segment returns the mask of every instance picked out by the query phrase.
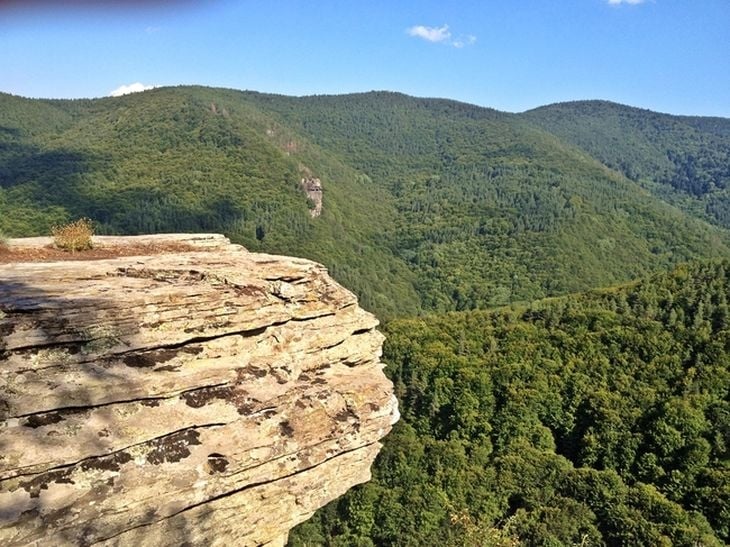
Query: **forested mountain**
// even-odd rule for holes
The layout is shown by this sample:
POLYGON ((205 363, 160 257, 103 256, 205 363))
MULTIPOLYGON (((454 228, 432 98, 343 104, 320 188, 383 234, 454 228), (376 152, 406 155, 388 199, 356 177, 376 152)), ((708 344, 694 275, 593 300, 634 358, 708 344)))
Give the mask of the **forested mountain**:
POLYGON ((640 181, 656 195, 694 214, 724 227, 730 227, 730 119, 667 115, 604 101, 580 101, 550 105, 524 113, 522 117, 584 150, 610 167, 619 171, 632 180, 640 181))
POLYGON ((393 93, 372 93, 355 95, 299 99, 254 95, 257 104, 279 115, 318 144, 337 153, 392 194, 399 213, 397 229, 391 248, 419 274, 417 287, 426 309, 460 309, 530 300, 541 295, 563 293, 607 284, 688 258, 709 245, 713 252, 725 253, 711 241, 710 231, 658 200, 650 198, 642 188, 540 130, 526 125, 514 116, 453 101, 413 98, 393 93), (678 243, 691 233, 694 243, 678 243))
POLYGON ((394 225, 396 214, 388 194, 375 185, 363 184, 364 176, 332 155, 300 138, 244 100, 244 94, 201 88, 162 89, 111 99, 68 101, 40 101, 0 95, 0 231, 13 236, 47 234, 52 224, 83 216, 91 217, 100 233, 221 232, 252 250, 303 256, 325 262, 338 279, 360 295, 364 306, 386 315, 415 313, 420 309, 411 271, 381 242, 380 227, 394 225), (310 217, 307 197, 298 185, 300 180, 311 173, 324 180, 326 191, 324 215, 314 220, 310 217))
POLYGON ((47 234, 53 224, 90 216, 100 233, 219 231, 253 250, 304 256, 327 264, 335 278, 359 294, 362 305, 387 320, 384 362, 396 386, 403 414, 375 467, 375 479, 327 508, 292 534, 293 545, 691 545, 719 545, 730 541, 729 405, 730 293, 729 120, 669 116, 603 102, 566 103, 516 115, 447 100, 421 99, 386 92, 297 98, 201 87, 177 87, 99 100, 31 100, 0 93, 0 232, 14 236, 47 234), (299 181, 312 178, 322 181, 323 211, 317 218, 299 181), (678 263, 707 258, 664 274, 678 263), (640 276, 643 282, 617 286, 640 276))
POLYGON ((403 415, 376 462, 373 480, 349 492, 292 533, 290 545, 506 546, 523 545, 724 545, 730 541, 730 311, 730 261, 697 263, 620 288, 540 301, 511 310, 459 312, 395 321, 386 326, 385 369, 395 383, 403 415))
MULTIPOLYGON (((296 98, 200 87, 160 88, 118 98, 73 101, 31 100, 0 94, 0 230, 11 236, 46 233, 50 225, 78 216, 90 216, 103 232, 219 231, 252 249, 305 256, 326 263, 336 278, 359 294, 363 305, 383 317, 501 305, 616 283, 693 258, 727 255, 728 232, 707 224, 664 202, 630 179, 519 116, 446 100, 422 99, 382 92, 341 96, 296 98), (311 219, 308 200, 298 181, 309 176, 322 180, 324 207, 321 217, 311 219)), ((697 125, 717 126, 713 134, 723 138, 723 121, 699 119, 697 125)))

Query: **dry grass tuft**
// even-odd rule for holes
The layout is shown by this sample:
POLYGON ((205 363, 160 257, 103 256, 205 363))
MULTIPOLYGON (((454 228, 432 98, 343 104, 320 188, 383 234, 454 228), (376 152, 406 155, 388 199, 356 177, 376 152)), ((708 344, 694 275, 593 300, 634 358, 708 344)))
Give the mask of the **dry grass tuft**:
POLYGON ((93 248, 92 237, 94 232, 91 219, 83 218, 73 222, 59 226, 54 226, 51 231, 54 239, 54 243, 57 248, 72 252, 87 250, 93 248))

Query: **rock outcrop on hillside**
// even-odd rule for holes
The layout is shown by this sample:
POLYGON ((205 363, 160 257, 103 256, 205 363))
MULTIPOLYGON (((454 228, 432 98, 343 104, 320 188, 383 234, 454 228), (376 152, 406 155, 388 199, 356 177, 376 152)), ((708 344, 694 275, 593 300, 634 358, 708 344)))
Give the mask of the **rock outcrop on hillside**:
MULTIPOLYGON (((282 545, 290 529, 354 485, 368 480, 370 466, 398 413, 391 384, 385 377, 379 360, 383 338, 372 315, 359 308, 354 296, 331 279, 322 266, 306 260, 250 253, 219 236, 141 239, 144 244, 174 241, 181 248, 144 256, 0 265, 0 543, 4 545, 282 545)), ((141 244, 136 238, 97 239, 97 247, 141 244)), ((24 245, 44 245, 42 239, 24 245)), ((24 242, 10 241, 15 249, 24 242)))
POLYGON ((313 218, 319 217, 322 213, 323 195, 323 191, 321 179, 309 176, 301 179, 300 185, 311 202, 312 206, 310 210, 310 216, 313 218))

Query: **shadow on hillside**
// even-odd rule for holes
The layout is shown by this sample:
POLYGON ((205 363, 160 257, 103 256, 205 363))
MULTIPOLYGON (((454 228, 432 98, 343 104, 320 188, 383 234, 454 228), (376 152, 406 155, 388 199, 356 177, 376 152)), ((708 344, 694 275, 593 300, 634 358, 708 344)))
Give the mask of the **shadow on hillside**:
MULTIPOLYGON (((20 130, 12 127, 0 126, 0 136, 8 136, 14 138, 20 138, 21 134, 20 130)), ((7 143, 0 142, 0 150, 4 150, 7 146, 7 143)))
POLYGON ((60 149, 44 150, 34 146, 15 142, 7 143, 0 143, 0 156, 2 160, 2 167, 0 173, 0 186, 7 188, 30 182, 40 182, 44 188, 58 186, 58 181, 67 181, 90 170, 92 164, 104 161, 102 156, 85 151, 60 149))
MULTIPOLYGON (((12 128, 0 127, 0 188, 12 191, 10 206, 14 202, 41 208, 55 206, 63 208, 73 217, 93 216, 93 211, 109 209, 104 203, 97 203, 97 199, 88 195, 84 188, 84 177, 98 171, 110 162, 110 157, 100 153, 86 150, 73 150, 64 148, 44 149, 38 146, 18 141, 22 137, 12 128), (3 134, 13 137, 3 141, 3 134)), ((102 199, 108 199, 108 195, 102 199)))
MULTIPOLYGON (((116 181, 120 175, 115 170, 112 156, 95 151, 63 149, 44 149, 22 141, 22 134, 16 129, 0 126, 0 188, 13 190, 12 201, 39 207, 59 206, 73 218, 87 217, 92 219, 101 233, 143 234, 142 233, 220 231, 246 220, 253 213, 245 211, 229 196, 212 194, 197 204, 186 200, 187 190, 177 189, 164 180, 146 179, 136 184, 128 180, 116 181), (90 179, 92 175, 106 181, 101 186, 90 179), (100 190, 106 187, 115 189, 111 191, 100 190)), ((249 228, 253 234, 253 223, 249 228)))

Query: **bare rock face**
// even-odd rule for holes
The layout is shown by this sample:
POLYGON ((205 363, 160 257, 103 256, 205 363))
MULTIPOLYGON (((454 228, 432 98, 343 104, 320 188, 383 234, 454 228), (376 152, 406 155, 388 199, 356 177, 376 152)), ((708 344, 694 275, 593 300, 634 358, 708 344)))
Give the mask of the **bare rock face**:
POLYGON ((300 185, 311 201, 313 206, 310 210, 310 214, 313 219, 321 215, 323 198, 321 180, 310 176, 301 179, 300 185))
MULTIPOLYGON (((329 278, 323 267, 307 260, 250 253, 219 236, 178 237, 190 250, 106 259, 0 264, 0 545, 282 545, 290 529, 354 485, 369 480, 369 468, 398 413, 391 383, 384 377, 379 359, 383 340, 374 317, 358 307, 354 296, 329 278)), ((135 238, 97 239, 96 246, 134 244, 135 238)), ((11 241, 11 247, 22 248, 22 241, 11 241)))

